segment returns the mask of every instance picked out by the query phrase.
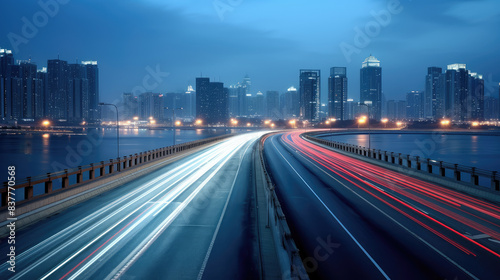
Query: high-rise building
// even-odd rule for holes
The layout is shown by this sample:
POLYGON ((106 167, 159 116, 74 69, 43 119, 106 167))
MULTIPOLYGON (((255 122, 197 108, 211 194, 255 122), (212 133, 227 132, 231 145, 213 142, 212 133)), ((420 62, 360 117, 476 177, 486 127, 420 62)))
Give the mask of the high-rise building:
POLYGON ((82 63, 86 68, 86 75, 88 82, 88 111, 89 109, 88 117, 88 121, 93 122, 100 122, 100 110, 99 101, 100 97, 99 88, 99 71, 97 61, 82 61, 82 63))
POLYGON ((54 119, 67 120, 68 116, 68 67, 67 62, 59 59, 52 60, 48 60, 47 66, 48 70, 48 100, 49 104, 48 109, 48 116, 54 119))
POLYGON ((229 118, 228 98, 229 92, 227 88, 224 88, 223 83, 217 82, 210 82, 210 78, 196 78, 196 117, 207 124, 226 124, 229 118))
POLYGON ((467 111, 468 83, 469 81, 468 76, 468 72, 465 64, 452 64, 447 66, 445 86, 445 111, 446 117, 449 117, 457 121, 463 121, 466 119, 467 111))
POLYGON ((292 87, 288 88, 287 92, 285 92, 284 97, 285 102, 283 103, 285 104, 284 109, 285 113, 285 117, 289 119, 295 118, 299 118, 300 116, 300 99, 299 94, 296 88, 292 86, 292 87))
POLYGON ((484 81, 482 75, 475 73, 470 73, 469 78, 467 104, 467 110, 466 119, 471 121, 484 120, 484 81))
POLYGON ((75 122, 85 121, 89 121, 89 90, 86 67, 82 64, 68 64, 68 119, 75 122))
POLYGON ((239 110, 239 92, 240 88, 238 83, 238 85, 231 85, 228 89, 229 97, 228 95, 229 101, 229 111, 230 117, 237 117, 240 115, 239 110))
POLYGON ((402 120, 406 119, 407 114, 406 109, 407 111, 407 105, 406 101, 402 100, 389 100, 385 103, 387 103, 387 117, 391 120, 402 120))
POLYGON ((345 104, 347 101, 347 84, 346 67, 332 67, 330 70, 329 84, 328 101, 328 108, 329 116, 336 119, 341 120, 345 120, 345 104))
POLYGON ((279 92, 277 91, 267 91, 266 94, 266 112, 267 110, 266 116, 270 118, 275 120, 280 119, 282 115, 280 111, 280 99, 279 92))
POLYGON ((447 66, 447 69, 444 80, 445 84, 444 89, 444 116, 452 119, 456 121, 463 121, 482 120, 484 117, 484 81, 481 75, 468 71, 465 64, 452 64, 447 66))
POLYGON ((46 96, 48 91, 47 88, 47 84, 48 78, 47 73, 47 69, 48 68, 44 67, 42 69, 38 69, 37 72, 36 94, 35 99, 35 106, 34 104, 35 110, 34 115, 35 119, 40 119, 45 117, 46 115, 48 103, 46 100, 46 96))
POLYGON ((138 97, 134 96, 133 93, 123 93, 122 97, 123 99, 122 117, 125 120, 133 120, 135 116, 136 117, 139 117, 139 110, 138 97))
POLYGON ((320 110, 321 80, 320 82, 321 70, 300 70, 300 119, 312 122, 320 122, 320 110))
POLYGON ((382 69, 380 65, 380 61, 371 55, 367 58, 366 58, 362 64, 362 67, 360 71, 360 103, 368 105, 370 113, 370 118, 380 120, 382 111, 382 69))
POLYGON ((183 96, 183 105, 184 117, 187 118, 194 118, 196 114, 196 93, 192 86, 190 84, 183 96))
POLYGON ((11 118, 18 120, 35 120, 35 102, 37 95, 42 94, 36 91, 40 88, 36 87, 38 82, 37 77, 37 67, 29 61, 21 61, 16 65, 11 65, 11 84, 12 88, 11 95, 11 102, 9 105, 11 108, 11 118))
POLYGON ((11 89, 10 85, 11 81, 10 82, 11 74, 11 66, 14 65, 14 58, 11 50, 3 49, 0 48, 0 119, 9 119, 10 114, 9 110, 9 106, 11 99, 11 89))
POLYGON ((490 121, 495 121, 500 120, 500 99, 496 97, 486 96, 485 95, 484 104, 484 119, 490 121))
POLYGON ((261 117, 265 115, 266 110, 265 109, 265 98, 264 94, 260 91, 258 91, 253 99, 254 107, 253 105, 254 110, 254 114, 261 117))
POLYGON ((139 117, 143 120, 147 120, 151 118, 156 121, 160 121, 164 119, 164 98, 163 94, 148 92, 144 92, 139 97, 139 117))
POLYGON ((443 86, 441 82, 442 80, 442 68, 438 67, 428 67, 428 72, 425 79, 425 89, 424 112, 424 117, 427 119, 438 119, 442 117, 442 105, 441 103, 443 91, 442 92, 443 86))
POLYGON ((424 96, 423 92, 419 91, 411 91, 406 94, 406 119, 409 120, 416 121, 423 120, 424 118, 424 96))

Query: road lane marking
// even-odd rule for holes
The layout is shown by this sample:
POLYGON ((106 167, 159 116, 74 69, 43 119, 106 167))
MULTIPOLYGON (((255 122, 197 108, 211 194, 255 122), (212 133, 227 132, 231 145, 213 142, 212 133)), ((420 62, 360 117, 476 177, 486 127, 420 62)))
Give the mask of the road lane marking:
POLYGON ((321 171, 336 181, 368 204, 377 210, 382 214, 395 223, 426 245, 447 260, 475 280, 479 280, 480 279, 461 266, 445 254, 412 231, 396 220, 388 214, 381 209, 376 206, 372 203, 350 188, 345 184, 338 179, 327 172, 322 168, 306 158, 302 155, 301 155, 303 159, 315 166, 321 171))
POLYGON ((217 236, 222 222, 226 212, 227 207, 231 197, 231 195, 233 191, 243 160, 245 154, 250 146, 249 144, 247 147, 240 158, 240 162, 237 170, 229 193, 220 218, 209 246, 203 262, 200 271, 198 275, 197 280, 201 280, 203 276, 204 271, 208 262, 208 260, 212 250, 217 236))
MULTIPOLYGON (((272 140, 271 142, 276 150, 287 163, 290 167, 304 183, 330 214, 339 224, 344 230, 351 238, 367 257, 378 270, 384 277, 386 279, 390 279, 390 278, 380 266, 371 256, 366 250, 357 240, 351 233, 337 217, 327 206, 316 193, 296 170, 290 163, 277 148, 274 142, 272 140)), ((275 136, 271 139, 274 140, 275 136)))

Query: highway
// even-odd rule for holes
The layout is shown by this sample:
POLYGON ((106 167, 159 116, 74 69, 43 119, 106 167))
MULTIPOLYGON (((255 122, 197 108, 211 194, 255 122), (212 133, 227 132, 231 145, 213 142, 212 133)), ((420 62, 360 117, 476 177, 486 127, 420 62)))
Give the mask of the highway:
MULTIPOLYGON (((145 176, 61 212, 29 227, 16 232, 16 273, 8 272, 5 253, 1 255, 0 279, 259 279, 259 253, 256 244, 252 196, 253 188, 249 187, 252 162, 252 147, 263 133, 255 132, 236 136, 179 160, 145 176)), ((0 252, 7 252, 9 246, 4 238, 0 244, 0 252)))
POLYGON ((300 131, 272 135, 265 140, 264 153, 268 169, 276 185, 276 190, 291 229, 292 235, 301 251, 301 256, 311 279, 500 279, 500 206, 474 198, 455 191, 337 153, 327 148, 309 142, 300 137, 300 131))

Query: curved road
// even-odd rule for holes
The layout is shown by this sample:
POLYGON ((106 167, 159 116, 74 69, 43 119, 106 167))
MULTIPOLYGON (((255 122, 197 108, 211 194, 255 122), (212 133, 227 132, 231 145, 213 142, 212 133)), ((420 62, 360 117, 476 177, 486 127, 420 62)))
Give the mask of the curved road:
MULTIPOLYGON (((5 254, 1 257, 3 261, 0 270, 0 279, 243 279, 259 279, 258 252, 256 252, 255 223, 252 218, 254 214, 250 194, 252 147, 263 133, 251 133, 236 136, 182 159, 148 175, 64 211, 30 227, 16 232, 16 273, 8 272, 5 254)), ((4 238, 0 244, 0 252, 7 252, 8 245, 4 238)))
POLYGON ((500 272, 500 209, 498 205, 477 199, 446 188, 376 166, 335 152, 328 148, 311 143, 300 137, 300 131, 270 136, 265 142, 264 151, 267 164, 276 186, 278 196, 283 207, 294 238, 300 249, 304 264, 312 279, 498 279, 500 272))

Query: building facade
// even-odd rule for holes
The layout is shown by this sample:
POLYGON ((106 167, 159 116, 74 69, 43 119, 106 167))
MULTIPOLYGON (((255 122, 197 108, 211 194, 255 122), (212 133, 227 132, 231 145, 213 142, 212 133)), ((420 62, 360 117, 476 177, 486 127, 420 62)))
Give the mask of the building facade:
POLYGON ((320 108, 321 104, 320 100, 321 92, 321 79, 320 81, 321 71, 319 70, 300 70, 300 118, 307 121, 312 122, 320 122, 320 108))
POLYGON ((345 120, 345 107, 347 100, 347 87, 348 82, 346 74, 346 67, 332 67, 330 70, 330 75, 328 83, 328 107, 329 117, 341 120, 345 120))
POLYGON ((365 59, 360 70, 360 104, 366 104, 369 108, 370 114, 370 118, 377 120, 381 120, 382 108, 382 69, 380 65, 380 61, 373 56, 370 55, 369 57, 365 59))

